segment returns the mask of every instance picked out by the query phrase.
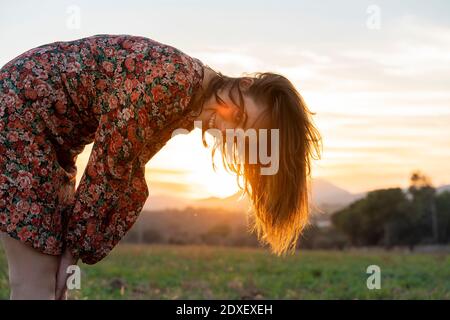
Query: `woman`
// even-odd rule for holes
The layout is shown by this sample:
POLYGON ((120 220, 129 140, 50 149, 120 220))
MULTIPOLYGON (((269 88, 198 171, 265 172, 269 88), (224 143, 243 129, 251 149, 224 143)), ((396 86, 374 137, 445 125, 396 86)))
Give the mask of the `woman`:
POLYGON ((301 97, 292 84, 285 77, 271 73, 260 73, 252 77, 232 78, 215 72, 200 61, 171 46, 147 38, 125 35, 98 35, 69 42, 58 42, 41 46, 26 52, 8 63, 0 71, 0 229, 8 263, 12 299, 62 299, 65 295, 66 268, 81 259, 86 264, 94 264, 105 257, 133 225, 148 195, 145 179, 145 164, 166 144, 175 129, 193 130, 195 120, 201 121, 203 130, 214 127, 224 133, 228 129, 279 128, 279 169, 274 175, 260 175, 262 163, 237 162, 238 148, 225 149, 225 138, 222 144, 215 144, 213 151, 220 147, 226 166, 244 180, 243 190, 251 197, 254 212, 253 227, 262 242, 268 243, 277 255, 295 247, 296 241, 308 219, 308 180, 311 156, 318 150, 320 136, 310 120, 310 114, 301 97), (77 189, 75 190, 76 158, 90 142, 94 142, 88 164, 77 189))

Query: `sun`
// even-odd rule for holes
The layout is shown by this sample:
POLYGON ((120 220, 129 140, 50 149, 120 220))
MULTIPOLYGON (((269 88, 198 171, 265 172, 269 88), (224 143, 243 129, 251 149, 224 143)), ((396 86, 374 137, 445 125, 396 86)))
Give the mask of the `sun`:
MULTIPOLYGON (((216 153, 216 171, 213 170, 210 149, 204 148, 201 142, 201 134, 199 130, 195 130, 191 134, 176 136, 168 142, 166 146, 149 161, 146 166, 148 177, 146 177, 152 193, 163 193, 186 198, 197 199, 212 197, 224 198, 232 195, 239 191, 235 175, 228 172, 223 167, 220 157, 220 153, 216 153), (163 187, 158 189, 158 181, 163 187), (171 186, 184 186, 181 188, 171 187, 171 186)), ((80 181, 88 161, 93 144, 89 144, 77 159, 77 186, 80 181)))
MULTIPOLYGON (((201 142, 201 131, 197 129, 187 135, 179 135, 172 138, 160 152, 153 157, 151 161, 147 164, 147 168, 151 169, 155 172, 162 169, 167 169, 171 171, 177 171, 178 175, 153 175, 154 179, 185 185, 187 190, 180 196, 196 199, 211 197, 218 197, 222 198, 230 196, 239 191, 235 175, 228 172, 223 167, 219 152, 215 154, 216 172, 212 168, 211 149, 204 147, 201 142)), ((174 189, 166 192, 176 193, 174 189)), ((212 141, 207 136, 207 142, 212 141)))
POLYGON ((217 166, 216 171, 213 170, 211 164, 203 166, 200 165, 193 169, 186 177, 188 181, 191 181, 198 186, 198 196, 195 191, 193 195, 202 199, 206 196, 224 198, 232 195, 239 191, 235 175, 233 175, 225 170, 217 160, 217 166))

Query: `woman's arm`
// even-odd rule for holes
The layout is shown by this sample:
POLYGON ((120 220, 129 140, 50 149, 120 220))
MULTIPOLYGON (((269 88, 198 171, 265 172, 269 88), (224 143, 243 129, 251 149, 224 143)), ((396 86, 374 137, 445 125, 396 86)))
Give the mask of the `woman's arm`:
POLYGON ((67 246, 74 257, 79 257, 84 263, 94 263, 105 257, 134 223, 148 195, 148 191, 144 176, 146 166, 138 161, 140 153, 143 149, 145 142, 150 135, 149 117, 139 115, 147 112, 146 108, 135 110, 124 108, 114 110, 101 116, 92 151, 86 168, 76 192, 76 201, 68 221, 66 239, 67 246))

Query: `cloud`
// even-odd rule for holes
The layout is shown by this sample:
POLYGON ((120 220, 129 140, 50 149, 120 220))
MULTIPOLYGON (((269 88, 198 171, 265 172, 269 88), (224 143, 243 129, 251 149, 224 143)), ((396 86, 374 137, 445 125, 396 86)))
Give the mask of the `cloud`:
POLYGON ((450 82, 450 28, 433 24, 429 22, 412 15, 406 15, 382 27, 385 37, 383 45, 375 44, 362 49, 353 49, 345 50, 340 53, 342 57, 351 59, 356 62, 368 65, 378 66, 384 73, 387 78, 390 77, 402 80, 401 84, 406 85, 419 78, 410 78, 414 76, 419 77, 424 89, 434 89, 429 84, 435 85, 434 79, 447 81, 447 86, 450 82))
POLYGON ((450 28, 410 15, 406 15, 384 23, 378 37, 368 34, 365 39, 346 37, 339 46, 326 46, 313 43, 296 42, 274 47, 269 44, 244 44, 237 48, 213 47, 193 54, 226 74, 240 76, 242 72, 269 71, 281 73, 290 79, 300 90, 329 92, 388 91, 446 91, 450 84, 450 28))
POLYGON ((152 180, 148 183, 150 192, 153 190, 156 192, 163 190, 167 193, 179 193, 183 194, 183 193, 187 194, 191 192, 192 191, 191 187, 187 182, 185 183, 180 183, 164 181, 159 181, 154 179, 150 179, 152 180))
POLYGON ((214 69, 231 76, 241 76, 243 72, 253 72, 261 70, 264 66, 264 63, 254 55, 245 53, 245 49, 241 50, 237 50, 220 48, 211 48, 207 51, 194 52, 193 55, 210 66, 214 69))

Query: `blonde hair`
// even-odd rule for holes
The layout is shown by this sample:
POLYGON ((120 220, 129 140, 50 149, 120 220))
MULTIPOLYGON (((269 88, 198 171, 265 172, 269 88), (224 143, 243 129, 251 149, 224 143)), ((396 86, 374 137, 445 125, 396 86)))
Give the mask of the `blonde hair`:
MULTIPOLYGON (((257 102, 267 107, 263 115, 268 121, 265 129, 279 129, 279 169, 274 175, 260 175, 262 163, 253 164, 248 161, 239 161, 238 149, 236 145, 231 149, 226 148, 225 139, 217 140, 212 149, 213 166, 214 164, 214 155, 217 149, 221 150, 223 164, 227 170, 235 173, 241 190, 248 195, 252 205, 252 209, 250 217, 250 230, 256 233, 260 243, 269 244, 272 252, 278 255, 295 250, 298 239, 308 222, 309 214, 311 160, 320 157, 321 145, 321 136, 312 121, 312 115, 300 94, 289 80, 283 76, 275 73, 265 72, 252 75, 253 83, 245 93, 257 102)), ((221 100, 217 93, 223 89, 229 88, 229 97, 242 111, 244 107, 243 93, 239 85, 241 78, 228 77, 218 73, 211 80, 206 88, 201 89, 201 98, 196 101, 202 107, 204 102, 214 95, 217 102, 221 100), (239 101, 235 101, 232 94, 233 90, 238 91, 239 101)), ((203 129, 203 144, 207 146, 204 135, 207 129, 203 129)))

